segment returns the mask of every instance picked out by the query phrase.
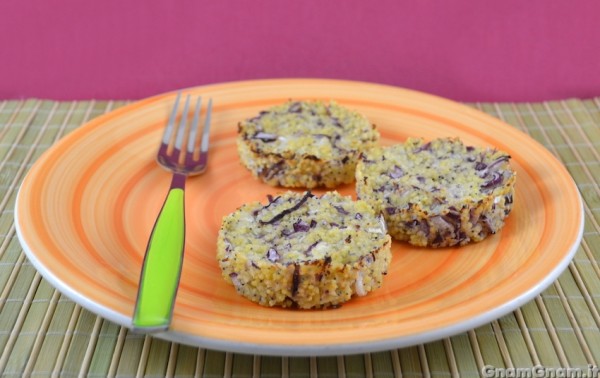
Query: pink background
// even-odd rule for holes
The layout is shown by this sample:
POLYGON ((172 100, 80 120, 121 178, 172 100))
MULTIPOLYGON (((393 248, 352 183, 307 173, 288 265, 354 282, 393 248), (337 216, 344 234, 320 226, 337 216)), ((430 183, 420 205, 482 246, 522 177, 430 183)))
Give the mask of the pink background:
POLYGON ((31 97, 58 99, 135 99, 183 87, 228 81, 264 78, 297 77, 335 78, 383 83, 424 91, 461 101, 535 101, 563 98, 600 96, 600 2, 571 0, 493 1, 287 0, 137 1, 58 1, 37 0, 33 1, 1 1, 0 6, 0 99, 31 97))

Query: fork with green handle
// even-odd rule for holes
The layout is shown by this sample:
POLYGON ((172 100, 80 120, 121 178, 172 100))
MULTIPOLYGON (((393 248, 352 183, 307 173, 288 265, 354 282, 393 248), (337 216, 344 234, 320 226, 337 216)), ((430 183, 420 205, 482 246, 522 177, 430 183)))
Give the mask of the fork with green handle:
POLYGON ((205 171, 207 164, 210 125, 212 110, 212 98, 208 101, 201 138, 199 138, 198 131, 200 123, 201 97, 197 98, 190 127, 187 127, 190 109, 190 95, 186 96, 182 114, 177 122, 181 93, 178 93, 157 154, 157 160, 160 165, 173 173, 170 188, 155 223, 148 242, 142 268, 132 323, 133 329, 146 332, 155 332, 167 330, 171 322, 175 300, 181 273, 185 240, 185 231, 184 190, 187 176, 200 174, 205 171))

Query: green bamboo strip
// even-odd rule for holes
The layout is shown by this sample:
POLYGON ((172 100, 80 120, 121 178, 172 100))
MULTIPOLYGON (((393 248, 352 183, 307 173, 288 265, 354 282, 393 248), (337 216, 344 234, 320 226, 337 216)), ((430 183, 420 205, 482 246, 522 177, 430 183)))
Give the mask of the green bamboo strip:
POLYGON ((50 323, 48 327, 48 332, 43 336, 42 345, 34 365, 34 371, 39 371, 46 372, 50 375, 54 368, 60 352, 60 347, 67 336, 66 332, 72 314, 76 307, 74 303, 69 300, 66 300, 60 293, 53 313, 47 315, 51 316, 50 323))
POLYGON ((389 353, 391 353, 391 357, 393 369, 394 376, 399 378, 403 376, 402 372, 402 368, 400 360, 399 351, 398 349, 394 349, 389 353))
POLYGON ((5 139, 9 140, 11 145, 8 149, 2 151, 0 166, 0 171, 4 171, 6 163, 15 152, 17 150, 17 146, 21 143, 24 137, 34 120, 37 111, 42 103, 38 101, 32 102, 27 101, 21 109, 23 113, 16 116, 12 123, 11 122, 7 128, 5 128, 6 132, 0 139, 4 140, 5 139), (27 105, 31 105, 31 108, 27 105))
POLYGON ((84 377, 88 375, 89 370, 94 353, 97 343, 102 324, 102 319, 98 316, 96 316, 94 322, 91 333, 87 339, 87 345, 80 367, 78 375, 80 377, 84 377))
MULTIPOLYGON (((598 245, 598 241, 591 240, 588 244, 589 237, 585 237, 582 241, 581 248, 589 258, 586 260, 576 260, 572 263, 577 267, 577 273, 581 279, 582 285, 590 293, 600 293, 600 282, 597 278, 600 274, 600 266, 593 258, 593 253, 590 245, 598 245)), ((600 296, 597 294, 595 295, 583 293, 588 301, 590 309, 597 313, 600 306, 600 296)))
POLYGON ((63 373, 63 368, 66 357, 69 352, 69 348, 73 335, 74 330, 81 311, 81 307, 79 305, 75 305, 71 314, 70 315, 68 326, 64 332, 64 337, 58 353, 57 358, 52 371, 52 377, 60 377, 63 373))
POLYGON ((492 365, 496 367, 507 367, 502 355, 502 353, 491 323, 475 329, 474 332, 477 342, 477 347, 481 355, 483 364, 480 369, 487 365, 492 365))
POLYGON ((52 292, 50 300, 48 301, 48 305, 44 315, 44 318, 37 332, 35 340, 28 360, 23 372, 24 376, 30 376, 32 373, 37 360, 40 354, 44 339, 47 333, 60 296, 59 292, 51 287, 45 280, 42 280, 38 289, 41 292, 44 288, 48 288, 52 292))
POLYGON ((64 360, 61 365, 60 370, 62 376, 67 374, 75 376, 79 374, 80 370, 84 366, 88 344, 94 330, 95 322, 97 316, 82 308, 77 314, 73 325, 68 331, 72 335, 68 339, 68 343, 64 344, 65 351, 64 356, 64 360))
MULTIPOLYGON (((23 130, 30 129, 39 129, 34 135, 34 139, 26 142, 32 145, 26 150, 27 152, 24 157, 17 156, 17 160, 21 162, 15 173, 12 181, 9 185, 8 192, 16 192, 15 188, 23 175, 27 162, 31 160, 35 147, 39 142, 43 134, 48 127, 56 109, 56 104, 50 108, 48 116, 41 124, 39 127, 33 126, 35 117, 28 117, 27 127, 24 127, 23 130)), ((1 298, 5 298, 5 291, 10 290, 15 281, 16 276, 20 271, 20 267, 23 263, 23 259, 19 259, 19 262, 13 266, 13 270, 10 275, 7 275, 8 281, 4 283, 4 290, 1 298)), ((12 224, 7 236, 8 238, 4 240, 11 240, 14 236, 14 224, 12 224)), ((4 200, 0 204, 0 209, 4 210, 6 207, 8 196, 4 196, 4 200)), ((35 338, 31 337, 21 337, 20 341, 25 344, 27 340, 32 339, 31 344, 33 344, 35 338)), ((31 317, 36 315, 35 306, 33 306, 34 312, 29 309, 30 313, 28 315, 31 317)), ((23 349, 32 348, 32 345, 27 346, 22 346, 23 349)), ((0 304, 0 311, 1 311, 4 300, 0 304)), ((27 133, 26 131, 24 134, 19 134, 24 137, 27 133)), ((30 332, 35 332, 36 327, 30 332)), ((9 352, 6 348, 4 352, 9 352)), ((1 251, 0 256, 4 254, 1 251)), ((19 345, 17 345, 17 349, 19 349, 19 345)), ((39 281, 39 276, 36 280, 39 281)), ((26 319, 23 320, 25 323, 26 319)))
POLYGON ((419 344, 417 347, 421 368, 423 372, 423 376, 427 378, 431 377, 431 372, 430 370, 426 352, 425 348, 423 344, 419 344))
POLYGON ((532 336, 528 328, 523 315, 522 308, 517 308, 514 312, 515 317, 519 326, 521 333, 524 337, 525 342, 527 346, 528 353, 531 358, 533 366, 537 366, 541 364, 532 336))
POLYGON ((26 300, 23 303, 23 312, 19 314, 22 318, 16 322, 11 331, 11 336, 15 336, 16 340, 12 346, 7 345, 4 351, 11 354, 7 367, 8 370, 14 370, 18 366, 18 372, 25 369, 30 360, 37 358, 36 352, 33 348, 38 337, 38 331, 45 320, 46 309, 51 305, 49 297, 53 291, 49 285, 44 285, 40 275, 36 273, 29 289, 28 296, 34 293, 30 302, 26 300), (17 362, 20 358, 25 358, 25 360, 17 362))
POLYGON ((445 355, 448 362, 448 366, 451 377, 456 378, 454 377, 459 377, 460 375, 458 371, 456 360, 453 348, 451 341, 449 338, 445 338, 442 340, 443 346, 444 344, 445 355))
POLYGON ((498 319, 491 322, 492 328, 497 341, 497 342, 501 356, 505 364, 508 368, 512 368, 515 366, 513 362, 507 347, 502 330, 500 327, 498 319))
MULTIPOLYGON (((381 352, 371 353, 371 358, 372 372, 374 377, 379 378, 393 378, 395 369, 393 365, 391 353, 388 351, 383 351, 381 352)), ((331 375, 332 377, 335 375, 331 375)))
POLYGON ((319 377, 338 377, 337 364, 337 357, 318 357, 317 360, 317 368, 319 377))
POLYGON ((253 355, 243 354, 233 354, 232 357, 231 377, 246 377, 251 378, 253 374, 254 368, 254 364, 255 360, 253 355))
POLYGON ((590 148, 583 148, 583 144, 581 141, 577 147, 574 145, 572 133, 567 133, 564 129, 560 127, 560 123, 557 117, 553 112, 549 105, 544 104, 549 122, 556 126, 557 133, 548 133, 548 138, 559 140, 568 148, 558 150, 564 161, 577 161, 586 174, 587 182, 597 187, 598 186, 598 182, 585 163, 587 161, 593 161, 594 155, 589 153, 590 148))
MULTIPOLYGON (((600 120, 595 121, 591 113, 582 101, 568 100, 559 102, 568 118, 568 121, 575 125, 577 130, 584 142, 593 147, 593 141, 600 141, 600 129, 597 125, 600 120)), ((600 155, 598 152, 597 148, 592 147, 591 151, 596 157, 596 161, 600 161, 600 155)))
POLYGON ((467 333, 468 339, 472 349, 475 362, 477 366, 477 371, 482 371, 486 363, 483 358, 483 356, 475 330, 469 330, 467 333))
POLYGON ((400 363, 402 370, 402 375, 407 378, 414 377, 420 377, 425 375, 425 371, 424 373, 421 366, 421 361, 419 355, 419 351, 417 347, 409 347, 398 350, 400 359, 400 363))
POLYGON ((193 377, 196 370, 197 364, 198 348, 182 344, 178 348, 176 359, 174 363, 174 369, 173 373, 175 377, 193 377))
MULTIPOLYGON (((0 348, 5 354, 7 350, 7 344, 18 320, 21 307, 30 287, 35 279, 36 271, 30 266, 24 266, 23 263, 25 259, 23 255, 21 255, 14 266, 13 271, 9 280, 10 287, 6 289, 6 295, 3 290, 0 311, 3 316, 0 319, 0 329, 8 331, 0 335, 0 348)), ((12 239, 10 245, 19 244, 16 240, 12 239)))
POLYGON ((337 365, 338 373, 339 377, 346 377, 345 359, 344 356, 338 356, 337 359, 337 365))
POLYGON ((196 367, 194 373, 194 377, 197 378, 201 377, 204 371, 205 363, 206 350, 203 348, 198 348, 198 350, 196 358, 196 367))
POLYGON ((364 376, 367 378, 372 378, 373 376, 373 370, 371 354, 366 352, 363 356, 364 362, 364 366, 365 372, 364 376))
POLYGON ((354 376, 366 376, 366 369, 364 355, 351 355, 345 357, 345 369, 346 375, 351 377, 354 376))
MULTIPOLYGON (((26 107, 26 104, 29 104, 28 110, 30 110, 30 105, 35 102, 31 100, 29 101, 20 101, 15 103, 15 107, 11 110, 10 115, 6 121, 1 125, 4 125, 0 129, 0 142, 6 145, 13 145, 12 141, 14 140, 15 130, 19 130, 13 126, 15 123, 22 124, 24 120, 28 117, 27 115, 28 111, 22 112, 22 109, 26 107)), ((8 149, 5 151, 1 151, 0 156, 2 159, 7 155, 8 149)))
POLYGON ((16 101, 0 101, 0 125, 3 125, 7 123, 7 119, 9 118, 9 115, 13 113, 13 109, 9 109, 9 104, 16 104, 16 101))
POLYGON ((260 376, 261 364, 261 357, 258 355, 254 355, 253 358, 253 362, 252 377, 258 377, 260 376))
POLYGON ((179 344, 177 343, 171 343, 171 347, 169 353, 168 361, 167 363, 165 377, 170 378, 174 377, 175 368, 176 368, 177 357, 179 350, 179 344))
POLYGON ((497 117, 506 123, 528 135, 529 135, 529 131, 526 125, 524 125, 518 111, 516 109, 514 103, 508 103, 502 104, 498 103, 494 103, 493 108, 497 117))
POLYGON ((597 127, 597 125, 600 125, 600 105, 598 104, 593 100, 584 100, 586 101, 581 101, 581 105, 584 110, 590 118, 591 120, 592 127, 597 127))
POLYGON ((585 357, 587 346, 582 344, 583 340, 579 339, 575 331, 576 326, 573 325, 574 320, 569 315, 568 311, 565 307, 564 303, 561 299, 557 288, 560 283, 556 282, 541 296, 540 305, 544 307, 543 314, 548 317, 548 321, 552 323, 555 335, 566 357, 565 366, 574 366, 585 365, 587 360, 585 357))
POLYGON ((591 348, 590 345, 600 346, 600 333, 594 320, 593 316, 590 312, 584 299, 573 277, 569 274, 563 274, 555 284, 560 300, 566 312, 567 317, 579 344, 582 349, 587 362, 595 361, 600 354, 599 348, 591 348), (571 297, 566 296, 564 292, 571 293, 571 297), (593 350, 596 350, 595 357, 593 350))
POLYGON ((447 359, 446 349, 442 341, 435 341, 423 345, 423 353, 419 353, 421 357, 424 371, 428 373, 431 377, 442 377, 449 369, 449 363, 447 359))
POLYGON ((140 376, 145 375, 146 369, 146 364, 148 360, 148 356, 152 339, 150 335, 144 335, 143 342, 137 365, 136 372, 136 376, 140 376))
POLYGON ((106 377, 110 375, 110 370, 114 352, 119 341, 119 337, 121 328, 117 324, 107 321, 102 321, 96 343, 94 344, 94 348, 88 371, 88 376, 93 376, 106 377))
POLYGON ((10 336, 7 341, 0 356, 0 373, 6 369, 10 371, 20 371, 26 366, 26 359, 30 352, 29 343, 23 341, 23 345, 18 345, 17 340, 25 340, 25 337, 19 338, 21 331, 22 330, 38 286, 41 279, 41 276, 36 272, 27 292, 27 293, 18 313, 15 323, 11 331, 10 336), (9 361, 10 355, 14 355, 14 357, 9 361))
POLYGON ((455 360, 451 364, 451 373, 454 368, 459 377, 479 377, 479 373, 481 370, 477 363, 473 348, 469 340, 468 333, 463 333, 449 338, 449 346, 446 347, 447 351, 447 354, 451 354, 451 358, 449 355, 449 360, 455 360))
POLYGON ((543 300, 539 295, 536 299, 536 304, 539 310, 546 328, 552 344, 556 352, 560 362, 560 366, 569 366, 569 363, 556 329, 549 314, 547 307, 543 300))
MULTIPOLYGON (((7 270, 7 274, 1 277, 6 277, 3 281, 3 289, 0 293, 0 313, 3 313, 4 308, 8 300, 10 293, 14 286, 19 276, 20 270, 25 260, 25 256, 17 245, 18 243, 15 239, 15 230, 14 223, 0 246, 0 262, 7 265, 0 266, 1 271, 7 270)), ((2 346, 2 341, 0 336, 0 346, 2 346)))
POLYGON ((225 359, 226 355, 225 353, 211 350, 206 350, 204 362, 204 366, 203 377, 224 377, 225 367, 225 359))
POLYGON ((233 359, 233 354, 230 352, 226 352, 225 355, 225 360, 223 376, 225 378, 230 378, 232 377, 233 359))
POLYGON ((289 378, 307 377, 311 376, 310 375, 310 359, 307 357, 291 357, 288 359, 289 363, 289 378))
MULTIPOLYGON (((0 202, 0 211, 4 212, 10 200, 14 198, 16 183, 17 185, 18 178, 14 176, 17 170, 23 171, 22 167, 23 163, 19 164, 19 168, 15 169, 15 166, 7 166, 7 163, 10 158, 14 157, 14 161, 22 162, 24 160, 19 156, 18 149, 15 147, 20 144, 27 133, 31 129, 31 125, 33 124, 37 109, 39 109, 41 102, 37 102, 32 109, 30 114, 24 114, 25 118, 22 123, 17 123, 16 119, 11 125, 11 129, 15 128, 15 125, 20 125, 16 128, 18 131, 13 138, 10 138, 11 142, 11 147, 6 150, 4 156, 0 162, 0 172, 8 172, 13 179, 9 187, 9 190, 2 196, 2 200, 0 202)), ((32 147, 27 150, 31 151, 32 147)), ((48 125, 44 122, 44 126, 48 125)), ((10 203, 14 203, 12 200, 10 203)))
POLYGON ((281 377, 284 378, 289 378, 289 358, 285 356, 284 355, 281 359, 281 370, 282 372, 281 377))
MULTIPOLYGON (((154 376, 165 376, 173 343, 149 336, 148 339, 148 352, 143 365, 143 371, 145 375, 154 376)), ((140 367, 142 364, 142 359, 140 362, 140 367)), ((142 369, 139 370, 141 373, 142 369)))
POLYGON ((534 366, 525 340, 514 314, 511 313, 497 320, 498 327, 501 331, 503 336, 507 355, 511 362, 507 365, 514 367, 519 367, 534 366))
POLYGON ((262 356, 260 366, 260 376, 265 377, 280 377, 283 375, 282 368, 282 358, 274 356, 262 356))

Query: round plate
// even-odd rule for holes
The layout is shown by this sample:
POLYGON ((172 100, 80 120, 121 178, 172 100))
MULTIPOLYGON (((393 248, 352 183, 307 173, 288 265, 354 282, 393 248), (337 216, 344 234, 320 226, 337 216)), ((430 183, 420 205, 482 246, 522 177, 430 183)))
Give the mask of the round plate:
MULTIPOLYGON (((454 102, 426 94, 387 86, 346 81, 290 79, 240 82, 189 88, 185 92, 213 98, 214 106, 209 164, 206 174, 188 179, 186 195, 187 233, 185 260, 171 330, 155 336, 170 340, 215 349, 256 354, 293 355, 325 355, 359 353, 406 346, 446 337, 487 323, 526 303, 552 283, 567 266, 581 239, 583 227, 582 201, 571 177, 558 160, 532 138, 490 116, 454 102), (401 142, 408 136, 432 137, 459 136, 466 144, 495 147, 509 153, 518 176, 514 207, 502 231, 482 242, 460 248, 424 249, 394 241, 392 263, 382 288, 331 310, 303 311, 261 307, 239 296, 222 278, 215 258, 216 240, 222 217, 247 201, 266 201, 266 194, 275 194, 285 189, 269 187, 254 179, 239 163, 235 142, 238 122, 287 99, 332 100, 366 115, 380 130, 383 145, 401 142)), ((176 94, 168 93, 131 104, 100 117, 75 130, 46 152, 34 165, 20 188, 16 209, 16 222, 19 238, 29 259, 47 280, 75 302, 109 320, 125 326, 130 326, 140 269, 148 237, 170 182, 170 174, 156 165, 155 154, 176 94)), ((337 191, 354 196, 354 185, 343 186, 337 191)))

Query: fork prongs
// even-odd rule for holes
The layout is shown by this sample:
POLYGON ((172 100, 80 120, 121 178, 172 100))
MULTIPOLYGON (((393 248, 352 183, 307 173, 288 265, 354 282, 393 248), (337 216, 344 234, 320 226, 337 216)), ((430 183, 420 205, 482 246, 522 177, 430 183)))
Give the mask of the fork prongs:
POLYGON ((178 92, 168 121, 167 126, 164 130, 162 138, 162 144, 166 146, 170 145, 171 139, 172 139, 173 131, 175 125, 179 107, 179 103, 181 96, 181 92, 178 92))
MULTIPOLYGON (((209 143, 210 127, 211 123, 212 109, 212 99, 209 97, 207 106, 206 111, 200 144, 200 148, 199 151, 195 150, 194 151, 193 159, 199 162, 200 165, 203 166, 202 171, 205 167, 207 162, 209 143)), ((195 122, 199 122, 199 119, 195 119, 195 122)), ((197 125, 193 128, 197 130, 197 125)), ((199 106, 197 110, 199 110, 199 106)))
POLYGON ((193 173, 199 173, 205 168, 201 166, 206 164, 209 145, 209 138, 212 110, 212 99, 209 98, 204 118, 202 134, 198 136, 198 131, 202 114, 202 96, 197 97, 194 108, 192 121, 188 128, 189 111, 191 95, 186 95, 182 113, 178 123, 176 118, 179 113, 179 104, 181 97, 181 92, 178 92, 175 102, 162 138, 162 143, 167 152, 167 155, 172 156, 181 167, 192 164, 194 165, 193 173), (186 142, 186 149, 182 148, 186 142))

